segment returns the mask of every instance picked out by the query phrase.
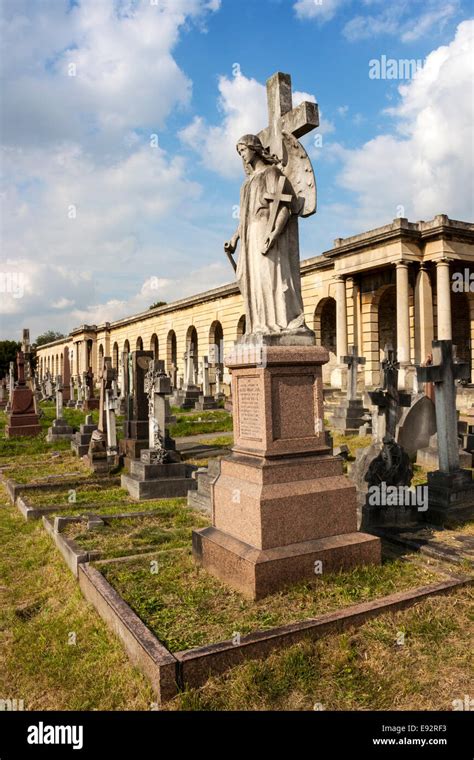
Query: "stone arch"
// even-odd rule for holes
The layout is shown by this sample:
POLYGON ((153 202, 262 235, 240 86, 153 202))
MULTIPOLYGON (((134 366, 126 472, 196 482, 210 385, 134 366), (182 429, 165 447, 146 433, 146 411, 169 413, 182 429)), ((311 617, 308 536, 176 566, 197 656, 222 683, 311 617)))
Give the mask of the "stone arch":
POLYGON ((314 329, 316 337, 316 344, 325 347, 329 353, 329 360, 327 364, 323 365, 323 383, 329 384, 332 370, 338 365, 337 352, 336 327, 336 302, 334 298, 330 297, 326 297, 319 302, 315 310, 314 317, 314 329))
POLYGON ((159 343, 158 336, 154 332, 150 340, 150 350, 152 350, 154 354, 154 359, 158 361, 159 355, 159 343))
POLYGON ((223 363, 224 343, 224 338, 222 324, 216 319, 211 325, 209 332, 209 363, 215 365, 219 365, 223 363))
POLYGON ((379 350, 379 357, 381 361, 384 356, 384 349, 387 344, 391 344, 396 351, 397 347, 397 303, 396 286, 392 284, 382 286, 378 300, 377 309, 378 340, 379 350))
POLYGON ((173 364, 177 367, 177 340, 175 331, 171 329, 167 334, 166 347, 166 368, 169 372, 171 369, 171 365, 173 364))
POLYGON ((199 349, 198 342, 198 336, 197 331, 194 325, 189 325, 186 335, 186 351, 193 350, 193 364, 194 362, 196 377, 198 372, 198 353, 199 349))
POLYGON ((136 341, 136 350, 143 350, 143 339, 139 336, 136 341))
POLYGON ((130 353, 130 344, 128 339, 126 339, 123 346, 123 352, 126 353, 130 353))
POLYGON ((112 367, 118 370, 119 366, 119 347, 117 342, 114 342, 112 352, 112 367))
POLYGON ((239 320, 237 326, 237 339, 241 338, 245 333, 246 331, 246 316, 242 315, 239 320))
POLYGON ((103 344, 100 344, 99 347, 98 358, 99 356, 99 367, 101 366, 103 357, 104 357, 104 349, 103 344))
POLYGON ((474 307, 474 299, 466 293, 458 292, 452 292, 451 297, 452 337, 453 344, 456 346, 456 354, 458 359, 471 365, 472 349, 471 327, 472 323, 474 307))

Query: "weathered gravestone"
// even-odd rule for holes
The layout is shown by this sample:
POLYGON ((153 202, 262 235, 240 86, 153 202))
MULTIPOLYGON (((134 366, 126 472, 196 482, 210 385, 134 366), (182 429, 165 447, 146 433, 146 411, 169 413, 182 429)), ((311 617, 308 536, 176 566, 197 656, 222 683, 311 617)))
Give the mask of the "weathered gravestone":
POLYGON ((418 382, 433 382, 435 386, 435 401, 438 438, 439 470, 428 473, 428 486, 429 502, 425 517, 427 521, 442 524, 451 519, 471 519, 474 515, 474 484, 471 470, 460 468, 456 405, 456 389, 455 380, 470 379, 470 369, 468 363, 454 362, 452 340, 433 341, 433 365, 417 368, 418 382))
POLYGON ((11 410, 8 415, 5 433, 7 437, 16 436, 37 436, 41 431, 38 414, 36 413, 33 392, 27 385, 25 377, 25 362, 23 352, 19 351, 17 354, 17 364, 18 380, 16 386, 14 386, 11 397, 11 410))
POLYGON ((128 354, 128 366, 124 374, 124 387, 123 391, 126 401, 126 405, 124 425, 124 438, 119 442, 120 453, 125 459, 126 466, 130 467, 131 460, 138 459, 142 450, 148 447, 148 398, 144 387, 144 383, 149 361, 154 358, 153 351, 136 350, 128 354))
POLYGON ((15 386, 14 362, 10 360, 9 364, 8 387, 8 400, 6 406, 6 410, 7 412, 11 411, 12 405, 13 393, 15 386))
POLYGON ((315 577, 320 567, 323 573, 370 563, 380 564, 380 539, 357 532, 356 489, 343 474, 343 460, 332 455, 323 420, 322 365, 328 361, 328 351, 315 343, 315 335, 305 324, 301 287, 298 235, 298 216, 308 216, 316 211, 316 190, 310 159, 297 139, 318 125, 317 105, 305 101, 293 110, 290 76, 279 72, 267 81, 269 125, 257 135, 245 135, 237 143, 247 177, 242 189, 239 227, 223 248, 230 257, 241 239, 237 277, 245 308, 246 332, 224 362, 232 374, 235 443, 231 455, 222 458, 220 473, 212 487, 212 527, 193 532, 193 551, 196 561, 219 578, 249 597, 260 598, 294 582, 315 577), (262 210, 262 197, 269 205, 262 210))
POLYGON ((374 439, 369 447, 358 450, 355 461, 350 470, 350 475, 357 487, 362 528, 399 520, 404 521, 413 519, 411 504, 406 512, 402 505, 397 505, 395 512, 386 504, 380 503, 373 505, 367 504, 367 495, 370 489, 379 488, 383 482, 387 486, 403 487, 411 485, 413 470, 409 456, 396 440, 396 430, 402 407, 410 407, 411 395, 398 391, 398 372, 399 366, 394 349, 390 346, 386 346, 384 359, 381 363, 381 370, 383 378, 383 387, 369 393, 372 402, 378 409, 377 423, 374 427, 374 439))
MULTIPOLYGON (((356 346, 351 346, 347 356, 341 357, 340 362, 348 366, 347 397, 334 410, 331 421, 334 428, 338 430, 344 434, 357 433, 361 426, 365 424, 365 416, 369 411, 364 407, 362 399, 357 397, 357 387, 358 367, 364 365, 366 361, 365 357, 358 356, 356 346)), ((367 425, 366 431, 370 432, 367 425)))
POLYGON ((51 427, 48 430, 46 438, 47 442, 53 442, 59 440, 71 440, 74 434, 73 428, 67 424, 64 418, 63 407, 64 407, 63 386, 62 378, 59 374, 56 378, 56 416, 51 427))
POLYGON ((164 362, 150 358, 144 384, 148 399, 148 447, 141 450, 140 460, 131 460, 128 474, 121 475, 121 486, 127 489, 132 497, 137 500, 186 496, 188 490, 196 487, 195 481, 191 479, 189 469, 176 451, 174 441, 170 438, 167 423, 169 416, 169 403, 167 397, 171 392, 170 379, 164 369, 164 362))
POLYGON ((185 373, 183 391, 181 395, 181 399, 179 406, 184 409, 192 409, 198 401, 201 393, 199 386, 196 384, 195 357, 193 345, 184 353, 184 358, 185 373))
POLYGON ((97 425, 92 422, 92 414, 87 414, 84 423, 80 425, 79 431, 74 434, 71 443, 71 449, 73 453, 79 457, 82 457, 88 454, 89 446, 93 432, 97 430, 97 425))
POLYGON ((112 387, 113 381, 116 377, 116 371, 112 366, 112 361, 110 357, 103 357, 99 374, 100 386, 99 409, 99 421, 97 429, 92 433, 87 456, 90 465, 94 472, 107 472, 118 466, 118 451, 115 427, 115 407, 112 394, 112 387), (111 427, 110 431, 106 428, 109 421, 111 427))
POLYGON ((85 412, 89 412, 95 409, 99 409, 99 399, 95 397, 94 374, 91 367, 89 367, 87 372, 83 374, 83 384, 86 390, 86 397, 83 404, 83 408, 85 412))
POLYGON ((218 405, 215 399, 211 394, 209 375, 209 361, 207 356, 204 356, 201 362, 202 393, 200 394, 197 402, 195 402, 195 409, 202 411, 209 409, 216 409, 218 405))
POLYGON ((8 397, 7 390, 7 382, 6 377, 3 377, 0 382, 0 409, 4 409, 6 407, 7 403, 7 395, 8 397))

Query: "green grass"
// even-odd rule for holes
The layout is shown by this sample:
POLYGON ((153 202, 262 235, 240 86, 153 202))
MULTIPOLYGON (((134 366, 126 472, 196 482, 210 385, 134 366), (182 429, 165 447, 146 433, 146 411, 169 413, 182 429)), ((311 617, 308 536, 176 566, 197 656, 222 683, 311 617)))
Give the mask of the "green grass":
POLYGON ((233 425, 232 416, 224 410, 210 410, 197 413, 185 414, 178 414, 176 423, 170 427, 170 433, 172 437, 180 437, 196 435, 217 432, 225 432, 233 430, 233 425))
POLYGON ((14 508, 8 505, 5 494, 0 488, 0 585, 0 694, 4 697, 23 699, 27 710, 148 710, 155 698, 144 676, 131 665, 120 643, 83 597, 77 584, 39 522, 26 522, 14 508), (76 645, 67 644, 72 632, 76 637, 76 645))
POLYGON ((172 505, 167 502, 162 504, 152 515, 140 518, 113 520, 100 529, 88 530, 84 523, 79 524, 75 523, 69 524, 64 532, 66 536, 73 539, 84 551, 100 551, 103 558, 110 558, 131 555, 146 548, 155 549, 173 549, 189 546, 191 542, 191 530, 206 527, 210 521, 182 505, 172 505))
POLYGON ((472 652, 472 589, 462 589, 445 596, 432 597, 408 610, 383 615, 353 631, 323 638, 316 642, 304 642, 269 656, 263 661, 249 661, 219 677, 211 678, 201 689, 189 689, 164 708, 172 710, 367 710, 452 710, 452 701, 472 692, 473 659, 472 652), (397 644, 401 633, 405 634, 403 644, 397 644))
POLYGON ((256 602, 246 599, 237 592, 222 584, 213 576, 197 566, 189 550, 178 554, 165 552, 155 557, 158 561, 158 574, 150 574, 150 558, 99 567, 106 578, 157 636, 172 652, 229 639, 237 631, 243 635, 256 630, 266 629, 312 617, 356 603, 366 601, 417 586, 425 585, 441 577, 433 570, 410 561, 396 560, 388 561, 380 567, 361 567, 348 572, 320 576, 311 581, 297 584, 281 592, 256 602))

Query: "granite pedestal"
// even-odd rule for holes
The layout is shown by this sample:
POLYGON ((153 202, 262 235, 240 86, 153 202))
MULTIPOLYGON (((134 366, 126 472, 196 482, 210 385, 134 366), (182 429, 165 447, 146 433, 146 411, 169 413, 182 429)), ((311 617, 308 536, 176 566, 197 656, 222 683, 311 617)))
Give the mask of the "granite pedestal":
POLYGON ((196 561, 209 571, 248 597, 256 599, 277 591, 290 583, 315 577, 316 562, 321 561, 323 574, 364 564, 379 564, 381 560, 380 539, 357 531, 356 489, 344 474, 342 459, 333 456, 323 420, 322 365, 328 361, 328 352, 322 347, 304 346, 265 346, 261 350, 236 346, 226 363, 232 373, 232 394, 234 405, 234 445, 232 454, 221 459, 221 472, 212 487, 212 527, 193 532, 193 550, 196 561))

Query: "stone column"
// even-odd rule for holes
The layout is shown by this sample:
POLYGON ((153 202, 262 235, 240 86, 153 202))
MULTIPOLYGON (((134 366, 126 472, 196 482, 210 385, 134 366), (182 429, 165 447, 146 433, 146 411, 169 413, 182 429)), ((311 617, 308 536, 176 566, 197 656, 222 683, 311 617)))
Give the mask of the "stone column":
POLYGON ((438 318, 437 327, 437 340, 452 340, 451 298, 451 285, 449 265, 449 259, 444 258, 436 262, 437 288, 437 314, 438 318))
POLYGON ((408 263, 402 260, 396 263, 396 278, 397 326, 397 358, 402 366, 410 363, 410 331, 409 306, 408 263))
POLYGON ((341 276, 335 276, 335 283, 336 315, 336 347, 337 361, 338 365, 331 374, 331 386, 337 388, 345 388, 345 379, 347 375, 347 368, 342 365, 342 357, 346 355, 348 350, 347 331, 347 308, 345 279, 341 276))
POLYGON ((428 273, 423 263, 421 263, 415 286, 415 363, 420 365, 426 362, 427 357, 431 354, 434 337, 433 306, 433 302, 431 281, 428 273))

